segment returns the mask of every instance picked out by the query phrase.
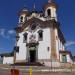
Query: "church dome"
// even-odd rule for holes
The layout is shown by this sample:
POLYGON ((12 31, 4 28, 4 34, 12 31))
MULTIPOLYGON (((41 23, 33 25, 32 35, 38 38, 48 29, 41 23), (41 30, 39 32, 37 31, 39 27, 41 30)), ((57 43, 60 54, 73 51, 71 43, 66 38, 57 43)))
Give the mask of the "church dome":
POLYGON ((49 7, 57 8, 57 4, 54 2, 49 2, 44 5, 44 10, 45 10, 49 7))
POLYGON ((29 13, 28 9, 25 7, 24 8, 20 10, 19 15, 24 14, 28 15, 29 13))

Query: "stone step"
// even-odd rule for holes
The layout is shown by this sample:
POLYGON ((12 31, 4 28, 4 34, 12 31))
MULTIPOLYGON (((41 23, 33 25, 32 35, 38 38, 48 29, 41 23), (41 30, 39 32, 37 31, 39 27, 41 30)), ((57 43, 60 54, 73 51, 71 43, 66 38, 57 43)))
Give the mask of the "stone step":
POLYGON ((38 62, 25 62, 27 63, 23 62, 25 63, 16 63, 13 65, 18 66, 44 66, 44 65, 38 62))

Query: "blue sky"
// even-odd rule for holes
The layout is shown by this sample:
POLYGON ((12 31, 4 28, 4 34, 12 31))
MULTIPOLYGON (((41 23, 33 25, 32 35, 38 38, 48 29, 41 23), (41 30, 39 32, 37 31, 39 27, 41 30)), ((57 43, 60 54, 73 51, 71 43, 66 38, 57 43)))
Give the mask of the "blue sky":
MULTIPOLYGON (((23 8, 25 6, 31 11, 33 9, 33 5, 35 1, 36 9, 38 11, 42 10, 43 5, 46 3, 47 3, 48 0, 0 0, 0 53, 5 52, 10 52, 12 51, 15 44, 15 33, 13 29, 17 26, 18 22, 18 13, 22 7, 23 8)), ((66 48, 72 52, 74 56, 75 54, 75 0, 56 0, 56 1, 58 5, 57 14, 58 18, 58 22, 59 21, 61 25, 61 29, 63 32, 65 38, 67 42, 66 44, 66 48)))

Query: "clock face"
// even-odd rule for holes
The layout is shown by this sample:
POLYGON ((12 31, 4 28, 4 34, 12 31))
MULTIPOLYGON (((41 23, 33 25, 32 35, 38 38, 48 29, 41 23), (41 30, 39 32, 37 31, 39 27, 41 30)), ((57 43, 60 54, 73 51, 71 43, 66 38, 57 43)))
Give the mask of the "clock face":
POLYGON ((36 23, 33 23, 31 26, 31 30, 35 30, 36 28, 36 23))

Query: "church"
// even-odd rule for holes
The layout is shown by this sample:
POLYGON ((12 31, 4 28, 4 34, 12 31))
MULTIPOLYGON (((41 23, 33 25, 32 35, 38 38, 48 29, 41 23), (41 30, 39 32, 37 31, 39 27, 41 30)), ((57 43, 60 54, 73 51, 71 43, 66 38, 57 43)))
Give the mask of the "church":
POLYGON ((22 8, 24 9, 20 10, 19 15, 19 20, 18 25, 15 29, 16 33, 16 40, 14 49, 12 53, 4 54, 1 55, 3 59, 3 64, 20 64, 24 63, 28 65, 29 64, 34 64, 36 66, 37 64, 45 66, 49 66, 58 67, 62 65, 63 64, 73 64, 72 55, 70 51, 65 50, 65 45, 64 47, 65 42, 66 42, 63 34, 60 28, 60 23, 57 18, 57 13, 58 5, 52 0, 48 0, 47 4, 46 2, 45 5, 41 8, 43 8, 43 11, 39 12, 41 11, 36 11, 35 6, 34 4, 34 9, 31 11, 30 11, 26 8, 22 8))

